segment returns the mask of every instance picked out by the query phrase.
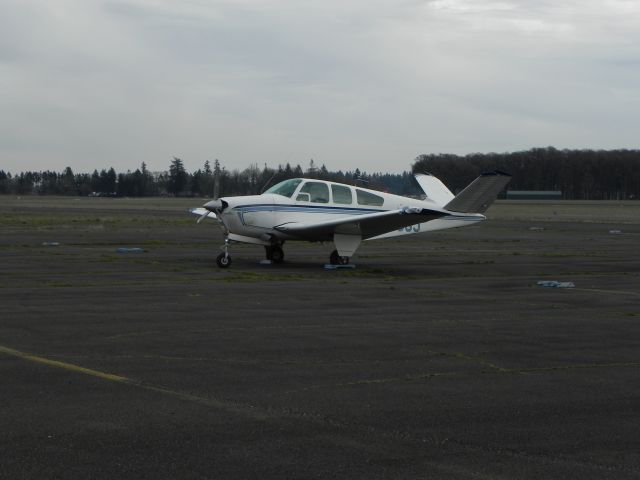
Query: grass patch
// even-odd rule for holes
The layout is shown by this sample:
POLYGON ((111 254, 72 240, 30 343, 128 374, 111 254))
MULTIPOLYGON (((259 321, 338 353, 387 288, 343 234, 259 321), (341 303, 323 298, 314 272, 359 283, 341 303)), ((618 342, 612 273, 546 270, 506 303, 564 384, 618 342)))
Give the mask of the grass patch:
POLYGON ((368 268, 358 268, 339 272, 338 274, 351 278, 373 278, 384 281, 401 280, 399 279, 406 280, 416 279, 418 277, 410 276, 403 276, 401 277, 391 271, 376 267, 368 268))
POLYGON ((249 283, 253 282, 272 281, 289 281, 312 280, 317 280, 317 278, 305 276, 297 274, 278 274, 258 272, 234 272, 224 278, 216 279, 226 282, 245 282, 249 283))
POLYGON ((48 287, 65 288, 71 287, 75 286, 72 283, 63 281, 55 280, 51 281, 48 281, 43 284, 48 287))
POLYGON ((194 223, 192 218, 186 214, 184 219, 179 216, 132 216, 125 213, 95 217, 95 214, 79 214, 75 212, 66 214, 50 213, 45 214, 28 212, 0 212, 0 227, 50 228, 76 228, 80 226, 95 227, 100 225, 101 228, 123 226, 137 226, 141 227, 155 225, 184 225, 194 223))

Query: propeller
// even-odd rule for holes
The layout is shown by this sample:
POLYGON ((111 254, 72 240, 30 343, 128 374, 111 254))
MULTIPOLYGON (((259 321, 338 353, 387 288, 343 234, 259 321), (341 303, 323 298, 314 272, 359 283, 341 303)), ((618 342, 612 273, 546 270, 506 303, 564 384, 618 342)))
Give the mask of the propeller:
POLYGON ((214 199, 204 204, 203 207, 209 211, 213 213, 217 213, 222 210, 227 206, 227 203, 220 199, 214 199))
POLYGON ((219 214, 228 206, 227 202, 221 199, 212 200, 203 205, 202 207, 190 210, 195 214, 200 215, 197 221, 198 224, 207 217, 212 217, 220 221, 221 221, 219 214))
POLYGON ((221 212, 228 207, 228 203, 220 198, 219 200, 220 182, 219 175, 215 175, 214 182, 214 192, 213 200, 206 203, 200 208, 196 209, 194 213, 201 214, 197 221, 198 224, 212 213, 214 218, 218 220, 221 225, 226 229, 226 227, 220 216, 221 212))
POLYGON ((200 209, 204 211, 197 221, 199 224, 201 221, 212 213, 214 217, 222 224, 225 225, 220 216, 221 212, 226 208, 227 208, 228 204, 225 200, 220 199, 216 199, 205 203, 200 209))

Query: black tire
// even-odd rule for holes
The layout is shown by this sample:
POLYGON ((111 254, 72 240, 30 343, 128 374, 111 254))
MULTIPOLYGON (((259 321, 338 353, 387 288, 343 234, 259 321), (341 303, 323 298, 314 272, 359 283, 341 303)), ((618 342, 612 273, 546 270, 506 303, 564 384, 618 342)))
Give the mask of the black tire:
POLYGON ((329 261, 333 265, 347 265, 349 262, 349 257, 344 257, 339 255, 336 249, 331 253, 329 261))
POLYGON ((275 263, 282 263, 284 260, 284 253, 282 249, 278 246, 273 246, 272 248, 271 246, 270 259, 275 263))
POLYGON ((265 246, 265 255, 267 260, 273 260, 273 255, 272 257, 273 251, 273 247, 269 246, 265 246))
POLYGON ((228 268, 231 264, 231 258, 228 254, 224 253, 222 253, 217 257, 216 261, 217 265, 221 268, 228 268))

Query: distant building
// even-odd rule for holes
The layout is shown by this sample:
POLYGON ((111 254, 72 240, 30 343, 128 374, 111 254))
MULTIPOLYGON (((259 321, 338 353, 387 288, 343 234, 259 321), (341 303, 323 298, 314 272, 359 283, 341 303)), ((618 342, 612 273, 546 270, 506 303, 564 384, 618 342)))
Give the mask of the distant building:
POLYGON ((515 200, 562 200, 562 191, 528 191, 508 190, 506 193, 506 199, 515 200))

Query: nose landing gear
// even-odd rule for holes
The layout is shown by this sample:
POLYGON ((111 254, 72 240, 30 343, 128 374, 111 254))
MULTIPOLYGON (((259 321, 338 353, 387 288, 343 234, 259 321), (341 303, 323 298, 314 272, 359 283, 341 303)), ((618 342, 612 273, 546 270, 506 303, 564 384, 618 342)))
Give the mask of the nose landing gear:
POLYGON ((221 248, 223 251, 223 253, 219 254, 216 260, 217 265, 221 268, 228 268, 231 264, 231 257, 228 252, 229 240, 225 236, 225 243, 221 248))

